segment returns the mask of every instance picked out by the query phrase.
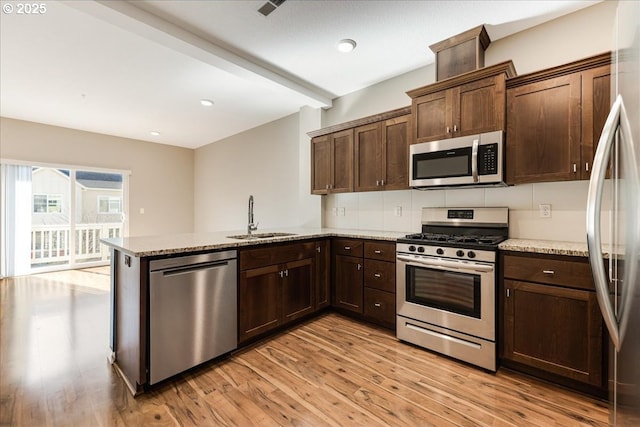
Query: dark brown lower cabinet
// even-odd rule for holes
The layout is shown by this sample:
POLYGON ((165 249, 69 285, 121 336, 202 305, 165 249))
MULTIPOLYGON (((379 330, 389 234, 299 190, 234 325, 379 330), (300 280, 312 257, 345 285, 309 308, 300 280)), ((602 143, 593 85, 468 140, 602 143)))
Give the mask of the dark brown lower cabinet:
POLYGON ((239 293, 240 297, 239 304, 239 342, 255 336, 259 335, 280 325, 282 321, 282 306, 280 269, 277 265, 241 271, 239 283, 239 293))
POLYGON ((282 290, 283 320, 285 322, 291 321, 311 313, 314 311, 314 270, 315 264, 313 258, 308 258, 303 260, 287 263, 281 271, 282 290))
POLYGON ((316 311, 316 241, 291 244, 273 245, 240 251, 240 265, 238 306, 239 344, 293 321, 316 311))
POLYGON ((338 238, 333 240, 334 266, 334 287, 333 306, 364 319, 395 330, 396 305, 395 298, 396 291, 395 270, 395 243, 382 241, 338 238))
POLYGON ((606 387, 606 358, 603 331, 603 323, 593 285, 588 262, 582 258, 534 255, 510 255, 502 256, 504 276, 501 294, 503 315, 501 357, 503 364, 536 375, 561 383, 558 379, 567 379, 566 386, 587 385, 583 390, 602 394, 606 387))
POLYGON ((334 266, 335 276, 334 285, 335 287, 334 306, 360 314, 363 314, 363 258, 337 255, 334 258, 334 266))
POLYGON ((316 284, 316 310, 319 310, 329 306, 331 303, 331 239, 325 239, 316 241, 316 274, 315 278, 316 284))

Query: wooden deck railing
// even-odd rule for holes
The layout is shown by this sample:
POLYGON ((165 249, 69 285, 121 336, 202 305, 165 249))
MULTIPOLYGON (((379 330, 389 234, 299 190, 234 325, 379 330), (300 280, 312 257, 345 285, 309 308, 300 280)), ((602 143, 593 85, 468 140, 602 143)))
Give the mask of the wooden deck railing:
MULTIPOLYGON (((66 225, 46 225, 44 226, 32 226, 31 233, 31 266, 47 264, 70 262, 70 227, 66 225)), ((75 262, 109 260, 110 251, 100 242, 100 238, 122 237, 122 223, 102 223, 100 224, 77 224, 75 231, 75 262)))

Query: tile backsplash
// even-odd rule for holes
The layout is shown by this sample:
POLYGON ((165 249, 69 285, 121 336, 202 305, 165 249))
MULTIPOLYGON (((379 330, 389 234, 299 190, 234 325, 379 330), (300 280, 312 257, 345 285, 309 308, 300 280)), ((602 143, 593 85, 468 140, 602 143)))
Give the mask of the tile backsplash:
MULTIPOLYGON (((571 181, 565 182, 528 184, 498 188, 469 188, 425 191, 411 190, 332 194, 323 197, 323 226, 329 227, 408 232, 418 232, 421 228, 421 208, 426 207, 508 207, 510 220, 510 238, 516 238, 586 242, 586 207, 589 181, 571 181), (541 218, 539 204, 551 205, 551 217, 541 218)), ((611 200, 610 191, 604 191, 602 222, 608 225, 611 200)), ((609 242, 608 226, 603 225, 603 242, 609 242)), ((610 182, 604 188, 608 190, 610 182)))

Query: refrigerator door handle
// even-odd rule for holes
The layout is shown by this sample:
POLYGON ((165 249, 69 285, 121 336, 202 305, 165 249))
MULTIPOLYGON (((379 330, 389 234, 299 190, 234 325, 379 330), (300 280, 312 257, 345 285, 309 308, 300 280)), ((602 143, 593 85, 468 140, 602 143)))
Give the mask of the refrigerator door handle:
POLYGON ((618 97, 614 103, 605 123, 594 158, 593 167, 589 185, 587 202, 586 217, 587 242, 590 262, 595 284, 597 299, 606 325, 615 348, 619 351, 620 345, 620 338, 618 325, 613 306, 609 298, 608 281, 604 270, 601 240, 601 210, 603 186, 611 150, 619 123, 622 98, 618 97))
MULTIPOLYGON (((586 216, 587 240, 590 263, 594 279, 597 298, 604 320, 615 348, 619 351, 626 331, 628 315, 628 306, 631 301, 633 294, 630 287, 635 284, 635 248, 630 248, 634 253, 626 260, 632 264, 625 277, 626 286, 622 293, 619 324, 609 296, 609 283, 604 269, 601 236, 601 211, 603 187, 612 146, 615 140, 616 133, 620 131, 620 140, 627 150, 633 150, 630 125, 627 119, 622 97, 618 94, 606 121, 599 141, 594 159, 588 194, 586 216)), ((630 174, 629 185, 637 189, 637 171, 635 165, 630 163, 632 151, 627 151, 627 155, 622 156, 622 161, 626 163, 625 171, 630 174)))

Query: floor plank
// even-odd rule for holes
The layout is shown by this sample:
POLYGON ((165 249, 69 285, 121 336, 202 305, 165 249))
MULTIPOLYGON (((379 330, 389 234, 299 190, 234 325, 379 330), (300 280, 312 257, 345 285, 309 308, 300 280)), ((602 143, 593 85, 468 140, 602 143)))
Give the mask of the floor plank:
POLYGON ((325 314, 233 354, 225 359, 206 364, 162 383, 134 399, 107 360, 109 327, 108 269, 101 268, 0 280, 0 426, 306 426, 487 426, 496 427, 547 426, 604 427, 608 425, 608 407, 604 402, 505 370, 492 374, 398 341, 392 332, 334 314, 325 314))

